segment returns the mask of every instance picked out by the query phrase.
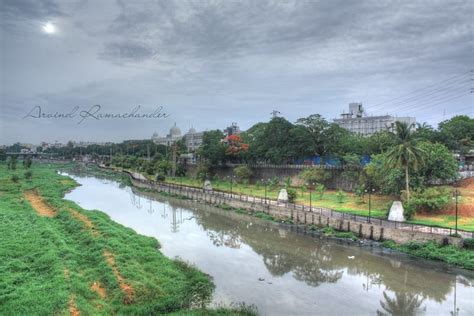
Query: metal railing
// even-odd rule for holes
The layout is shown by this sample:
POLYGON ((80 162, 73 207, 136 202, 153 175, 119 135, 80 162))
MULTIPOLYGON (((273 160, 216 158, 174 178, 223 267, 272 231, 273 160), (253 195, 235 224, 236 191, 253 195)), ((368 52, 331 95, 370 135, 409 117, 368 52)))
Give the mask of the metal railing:
MULTIPOLYGON (((128 174, 135 181, 146 184, 157 190, 171 194, 171 190, 178 191, 178 194, 188 197, 200 197, 204 200, 206 199, 205 195, 211 195, 226 200, 236 200, 244 202, 266 205, 268 208, 273 207, 281 208, 298 211, 334 218, 339 218, 345 220, 351 220, 355 222, 368 223, 388 228, 397 229, 408 231, 428 233, 449 236, 455 234, 455 229, 451 228, 446 228, 435 226, 392 221, 384 219, 346 213, 326 208, 318 207, 312 207, 300 204, 290 203, 283 203, 267 198, 268 199, 252 196, 213 190, 206 190, 186 185, 160 182, 149 180, 142 180, 134 178, 129 172, 128 174)), ((457 233, 464 238, 474 238, 474 232, 457 229, 457 233)))

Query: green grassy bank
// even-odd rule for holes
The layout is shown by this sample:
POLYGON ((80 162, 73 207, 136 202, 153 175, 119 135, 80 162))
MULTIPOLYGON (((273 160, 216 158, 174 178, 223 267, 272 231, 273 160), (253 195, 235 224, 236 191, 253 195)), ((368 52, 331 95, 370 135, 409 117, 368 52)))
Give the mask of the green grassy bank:
POLYGON ((252 310, 246 308, 209 310, 199 309, 210 301, 214 288, 210 277, 184 262, 169 259, 159 252, 159 244, 156 239, 138 235, 134 231, 114 222, 104 213, 97 211, 85 211, 74 203, 63 199, 64 194, 75 187, 76 183, 70 179, 55 173, 54 166, 33 164, 31 179, 25 178, 25 169, 19 165, 15 171, 7 170, 6 164, 0 163, 0 291, 0 315, 80 315, 94 315, 125 314, 143 315, 172 313, 177 314, 253 314, 252 310), (55 213, 49 217, 38 214, 38 204, 55 213), (31 201, 31 194, 37 203, 31 201))

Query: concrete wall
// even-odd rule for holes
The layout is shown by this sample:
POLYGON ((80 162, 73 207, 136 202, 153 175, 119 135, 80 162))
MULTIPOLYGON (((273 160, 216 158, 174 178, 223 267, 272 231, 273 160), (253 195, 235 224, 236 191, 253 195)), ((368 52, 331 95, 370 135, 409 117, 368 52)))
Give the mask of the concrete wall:
POLYGON ((434 241, 441 243, 446 240, 451 244, 458 246, 462 246, 462 239, 443 235, 417 231, 406 230, 384 227, 371 223, 363 223, 352 221, 349 219, 341 219, 318 214, 318 213, 289 208, 284 205, 275 205, 263 204, 254 200, 250 197, 239 197, 243 200, 235 199, 231 199, 224 195, 209 194, 202 190, 190 191, 177 187, 173 187, 162 184, 144 183, 131 178, 132 184, 137 187, 144 188, 180 195, 186 196, 191 199, 216 205, 225 204, 235 208, 240 208, 255 212, 264 212, 280 220, 291 219, 295 224, 306 225, 317 225, 330 226, 341 231, 351 231, 361 238, 370 239, 378 241, 388 240, 392 240, 398 243, 405 243, 411 241, 421 242, 434 241))

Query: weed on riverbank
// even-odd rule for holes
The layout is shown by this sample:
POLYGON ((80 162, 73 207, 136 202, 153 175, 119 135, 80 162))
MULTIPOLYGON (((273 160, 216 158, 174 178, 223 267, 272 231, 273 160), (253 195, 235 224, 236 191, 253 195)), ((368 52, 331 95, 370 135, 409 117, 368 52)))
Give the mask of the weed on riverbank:
POLYGON ((410 242, 405 244, 399 245, 394 242, 389 240, 384 242, 383 245, 388 248, 393 249, 419 257, 434 260, 441 261, 467 269, 474 270, 474 251, 466 249, 461 249, 451 245, 441 245, 435 242, 421 243, 410 242))
POLYGON ((158 251, 159 244, 156 239, 139 235, 132 230, 114 222, 104 213, 97 211, 85 211, 74 203, 63 199, 64 193, 78 185, 69 178, 56 173, 54 169, 59 166, 33 165, 32 179, 11 180, 12 175, 20 174, 22 170, 7 170, 5 163, 0 163, 0 263, 0 315, 26 315, 77 314, 93 315, 128 314, 139 315, 162 314, 171 312, 192 314, 197 313, 213 314, 220 311, 188 310, 205 306, 211 299, 214 286, 209 276, 186 263, 167 258, 158 251))

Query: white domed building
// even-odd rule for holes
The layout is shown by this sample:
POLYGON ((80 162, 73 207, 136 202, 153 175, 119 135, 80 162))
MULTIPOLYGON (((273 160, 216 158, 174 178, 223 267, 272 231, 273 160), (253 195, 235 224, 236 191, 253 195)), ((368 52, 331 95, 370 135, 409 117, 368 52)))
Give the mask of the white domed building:
POLYGON ((174 143, 182 138, 181 131, 176 125, 176 122, 173 127, 170 128, 169 134, 166 135, 166 137, 159 137, 158 133, 156 132, 153 134, 152 139, 155 144, 166 145, 170 145, 174 143))
POLYGON ((181 139, 183 139, 186 146, 189 152, 193 152, 202 144, 203 132, 197 132, 192 126, 189 130, 185 135, 182 135, 179 127, 177 127, 175 123, 170 129, 169 134, 166 135, 166 137, 160 137, 156 131, 152 136, 152 141, 156 144, 164 145, 168 146, 172 144, 181 139))

